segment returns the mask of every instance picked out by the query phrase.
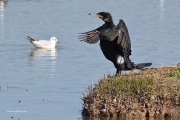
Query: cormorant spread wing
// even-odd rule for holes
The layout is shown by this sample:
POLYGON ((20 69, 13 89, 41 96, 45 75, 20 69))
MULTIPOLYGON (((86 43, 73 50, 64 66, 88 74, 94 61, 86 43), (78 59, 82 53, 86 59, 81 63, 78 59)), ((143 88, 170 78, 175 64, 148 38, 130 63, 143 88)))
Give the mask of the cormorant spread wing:
POLYGON ((117 43, 122 51, 123 51, 124 55, 128 57, 130 54, 131 56, 131 43, 127 27, 126 26, 126 25, 123 20, 120 20, 119 22, 114 29, 113 29, 107 33, 106 32, 106 37, 107 37, 109 41, 113 41, 116 40, 115 38, 118 37, 117 40, 117 43))
POLYGON ((100 31, 100 29, 103 27, 102 26, 98 27, 99 28, 83 33, 79 33, 81 34, 83 34, 79 36, 80 41, 83 41, 88 43, 93 44, 97 43, 100 39, 99 37, 100 31))

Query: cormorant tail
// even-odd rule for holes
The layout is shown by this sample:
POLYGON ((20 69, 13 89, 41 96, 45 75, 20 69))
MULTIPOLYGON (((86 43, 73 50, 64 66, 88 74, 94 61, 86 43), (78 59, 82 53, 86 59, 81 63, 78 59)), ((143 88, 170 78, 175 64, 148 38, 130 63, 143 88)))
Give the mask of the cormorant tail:
POLYGON ((148 67, 152 65, 152 63, 138 63, 140 64, 135 64, 135 68, 138 69, 142 69, 146 67, 148 67))

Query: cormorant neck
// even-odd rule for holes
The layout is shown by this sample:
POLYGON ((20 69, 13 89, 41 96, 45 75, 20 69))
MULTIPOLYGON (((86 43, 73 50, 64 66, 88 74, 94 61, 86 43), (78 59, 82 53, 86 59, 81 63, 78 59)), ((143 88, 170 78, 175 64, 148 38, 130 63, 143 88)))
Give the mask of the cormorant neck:
POLYGON ((112 18, 113 17, 109 17, 103 20, 105 23, 106 24, 111 24, 109 25, 114 24, 112 18))
POLYGON ((112 25, 114 25, 113 21, 105 21, 105 24, 112 25))

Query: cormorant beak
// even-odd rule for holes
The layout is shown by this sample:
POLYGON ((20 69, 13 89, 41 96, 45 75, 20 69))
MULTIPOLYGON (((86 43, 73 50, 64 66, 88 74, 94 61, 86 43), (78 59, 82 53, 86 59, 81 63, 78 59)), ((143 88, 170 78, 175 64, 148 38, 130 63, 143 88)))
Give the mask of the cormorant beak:
POLYGON ((96 17, 97 17, 101 19, 103 19, 103 16, 100 14, 96 14, 90 13, 88 14, 96 17))

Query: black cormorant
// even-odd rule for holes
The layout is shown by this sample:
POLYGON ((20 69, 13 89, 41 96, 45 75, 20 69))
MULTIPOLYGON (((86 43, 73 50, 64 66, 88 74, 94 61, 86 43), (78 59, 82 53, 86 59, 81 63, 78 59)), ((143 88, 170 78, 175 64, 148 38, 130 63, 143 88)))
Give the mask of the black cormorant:
POLYGON ((89 15, 92 15, 97 17, 103 20, 105 23, 101 26, 96 29, 84 33, 80 33, 79 39, 88 43, 92 44, 97 43, 100 39, 100 46, 103 53, 105 57, 109 60, 114 63, 115 68, 117 69, 116 74, 121 74, 122 69, 123 70, 142 69, 146 67, 151 66, 152 63, 145 63, 135 64, 132 62, 131 61, 129 57, 131 54, 131 43, 127 27, 123 20, 119 20, 119 23, 116 25, 114 25, 112 18, 110 13, 106 12, 100 12, 96 14, 89 13, 89 15))

